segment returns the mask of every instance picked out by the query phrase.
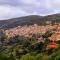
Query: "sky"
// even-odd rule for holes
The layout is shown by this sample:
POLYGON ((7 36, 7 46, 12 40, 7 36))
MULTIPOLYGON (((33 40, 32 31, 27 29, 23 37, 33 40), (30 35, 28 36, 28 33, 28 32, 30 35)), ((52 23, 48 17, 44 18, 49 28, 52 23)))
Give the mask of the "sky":
POLYGON ((60 13, 60 0, 0 0, 0 20, 2 20, 6 19, 19 17, 23 16, 32 15, 39 15, 44 16, 52 14, 60 13))

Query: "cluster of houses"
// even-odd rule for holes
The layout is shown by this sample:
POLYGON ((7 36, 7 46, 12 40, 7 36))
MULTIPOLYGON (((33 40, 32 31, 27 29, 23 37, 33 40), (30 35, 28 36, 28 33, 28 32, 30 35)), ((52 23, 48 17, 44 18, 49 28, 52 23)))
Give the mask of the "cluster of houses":
POLYGON ((5 30, 6 35, 10 36, 8 37, 14 37, 12 36, 18 35, 28 37, 32 37, 33 34, 35 34, 39 33, 44 34, 46 31, 51 30, 54 28, 52 25, 40 26, 36 24, 32 25, 28 25, 30 26, 24 25, 26 26, 20 26, 7 30, 5 30))
POLYGON ((22 26, 20 26, 6 30, 4 32, 4 30, 0 30, 0 34, 2 34, 2 31, 7 35, 9 36, 7 37, 12 37, 16 35, 18 35, 26 37, 32 37, 33 34, 37 34, 38 33, 43 34, 47 31, 52 31, 53 33, 51 37, 48 37, 51 39, 60 40, 60 23, 56 24, 53 25, 51 24, 43 26, 40 26, 36 24, 27 26, 28 25, 22 26))

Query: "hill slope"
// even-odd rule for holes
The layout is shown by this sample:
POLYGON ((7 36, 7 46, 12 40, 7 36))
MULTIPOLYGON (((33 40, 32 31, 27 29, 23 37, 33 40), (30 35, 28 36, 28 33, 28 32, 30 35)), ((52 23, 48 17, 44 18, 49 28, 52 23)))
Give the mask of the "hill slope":
POLYGON ((54 15, 43 16, 33 15, 22 17, 14 18, 6 20, 1 20, 0 23, 0 28, 11 28, 15 27, 19 25, 28 25, 37 24, 42 25, 46 24, 46 21, 51 21, 52 23, 56 22, 60 22, 60 14, 52 14, 54 15))

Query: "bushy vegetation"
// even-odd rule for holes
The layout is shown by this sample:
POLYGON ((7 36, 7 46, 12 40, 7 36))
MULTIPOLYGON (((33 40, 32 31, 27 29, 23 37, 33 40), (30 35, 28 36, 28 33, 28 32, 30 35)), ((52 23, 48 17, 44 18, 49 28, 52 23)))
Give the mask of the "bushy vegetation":
MULTIPOLYGON (((58 44, 58 47, 54 48, 47 48, 48 45, 51 41, 47 38, 49 37, 53 34, 51 32, 47 32, 44 34, 40 34, 38 35, 43 38, 41 39, 43 40, 39 41, 36 39, 36 36, 34 36, 31 38, 26 38, 22 36, 17 35, 17 36, 9 38, 7 38, 9 37, 4 34, 1 36, 0 41, 0 60, 60 60, 60 41, 55 42, 58 44)), ((38 37, 38 36, 37 35, 37 37, 38 37)))

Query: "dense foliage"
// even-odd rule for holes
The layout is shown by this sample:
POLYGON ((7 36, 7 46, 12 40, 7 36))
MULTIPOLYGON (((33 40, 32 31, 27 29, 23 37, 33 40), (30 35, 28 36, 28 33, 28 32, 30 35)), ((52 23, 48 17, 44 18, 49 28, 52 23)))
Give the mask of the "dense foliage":
POLYGON ((53 34, 51 32, 47 32, 44 34, 33 35, 33 37, 31 38, 26 38, 22 36, 17 35, 17 36, 9 38, 7 38, 9 37, 4 34, 0 37, 0 60, 60 60, 60 41, 54 42, 58 44, 58 47, 54 48, 49 48, 47 47, 50 42, 52 42, 47 38, 49 37, 53 34), (38 38, 36 37, 42 37, 42 39, 40 41, 36 39, 38 38))

